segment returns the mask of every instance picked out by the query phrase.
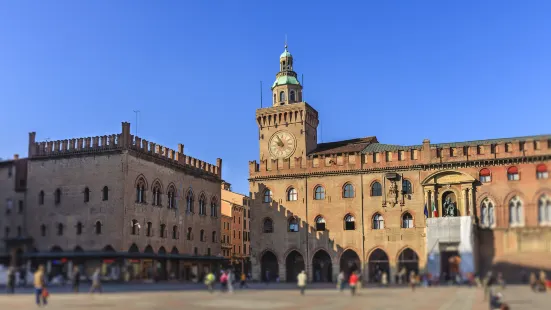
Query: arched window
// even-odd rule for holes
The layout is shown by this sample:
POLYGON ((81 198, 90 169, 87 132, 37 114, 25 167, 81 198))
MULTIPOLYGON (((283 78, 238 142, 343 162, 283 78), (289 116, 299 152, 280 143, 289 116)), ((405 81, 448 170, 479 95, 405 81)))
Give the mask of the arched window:
POLYGON ((107 186, 104 186, 102 190, 102 199, 103 201, 107 201, 108 199, 108 193, 109 191, 107 186))
POLYGON ((479 171, 479 178, 480 182, 484 183, 491 182, 491 172, 488 168, 484 168, 479 171))
POLYGON ((402 228, 412 228, 414 227, 413 218, 411 214, 407 212, 402 215, 402 228))
POLYGON ((326 229, 326 222, 323 216, 320 215, 315 218, 316 231, 325 231, 326 229))
POLYGON ((46 227, 43 223, 40 227, 41 235, 42 237, 46 236, 46 227))
POLYGON ((199 215, 206 215, 206 200, 204 195, 202 193, 199 199, 199 215))
POLYGON ((295 92, 296 91, 292 90, 290 92, 290 100, 291 102, 295 102, 296 98, 295 97, 295 92))
POLYGON ((58 187, 58 189, 56 189, 54 194, 55 200, 55 204, 59 204, 61 201, 61 191, 58 187))
POLYGON ((204 230, 200 230, 200 240, 201 242, 205 242, 204 230))
POLYGON ((169 209, 173 209, 176 208, 175 199, 175 189, 173 185, 170 185, 168 191, 168 207, 169 209))
POLYGON ((57 226, 57 234, 58 236, 62 236, 64 232, 64 225, 61 223, 60 222, 57 226))
POLYGON ((39 198, 38 196, 39 200, 38 198, 39 205, 43 205, 44 203, 44 191, 41 190, 39 194, 39 198))
POLYGON ((88 187, 87 186, 84 190, 83 195, 84 195, 83 199, 84 197, 84 202, 89 202, 90 198, 90 191, 88 187))
POLYGON ((536 168, 536 175, 537 179, 548 179, 548 170, 545 164, 539 164, 536 168))
POLYGON ((156 182, 153 187, 153 198, 152 205, 159 206, 161 205, 161 187, 159 183, 157 182, 156 182))
POLYGON ((96 221, 95 226, 95 233, 96 235, 100 235, 102 233, 101 229, 102 231, 102 225, 100 221, 96 221))
POLYGON ((411 195, 413 192, 413 190, 412 185, 410 181, 406 179, 403 179, 402 184, 402 193, 407 195, 411 195))
POLYGON ((279 95, 279 101, 281 102, 285 101, 285 92, 283 91, 281 91, 279 95))
POLYGON ((297 218, 295 217, 290 217, 288 221, 288 231, 291 232, 298 232, 299 230, 299 223, 297 218))
POLYGON ((352 184, 348 183, 344 185, 343 192, 343 198, 353 198, 354 196, 354 188, 352 184))
POLYGON ((178 239, 178 228, 175 224, 172 228, 172 239, 178 239))
POLYGON ((287 201, 296 201, 298 198, 297 190, 294 188, 290 188, 287 193, 287 201))
POLYGON ((543 195, 542 195, 538 201, 538 218, 540 225, 551 225, 551 198, 545 194, 543 195))
POLYGON ((382 215, 378 213, 376 213, 373 217, 373 223, 372 228, 375 229, 384 229, 384 219, 382 215))
POLYGON ((82 228, 83 226, 81 222, 78 222, 76 226, 76 233, 77 235, 81 235, 82 233, 82 228))
POLYGON ((193 203, 194 201, 193 197, 193 193, 191 189, 190 189, 187 194, 186 197, 186 212, 191 213, 195 212, 194 211, 193 203))
POLYGON ((272 193, 270 189, 266 189, 264 192, 263 197, 263 201, 264 203, 268 203, 272 202, 272 193))
POLYGON ((212 197, 211 200, 211 217, 216 217, 218 216, 217 209, 217 201, 216 197, 212 197))
POLYGON ((166 238, 166 226, 165 224, 161 224, 160 227, 160 231, 159 233, 161 238, 166 238))
POLYGON ((371 196, 382 196, 382 188, 381 184, 377 181, 373 183, 372 182, 371 189, 371 196))
POLYGON ((142 178, 140 178, 137 183, 136 186, 136 202, 139 203, 145 203, 145 180, 142 178))
POLYGON ((140 226, 137 220, 133 219, 131 223, 131 234, 134 235, 139 235, 140 226))
POLYGON ((212 238, 212 243, 216 243, 217 241, 217 232, 215 231, 212 232, 212 236, 211 240, 212 238))
POLYGON ((523 206, 522 202, 518 196, 514 196, 510 201, 509 204, 509 220, 510 226, 521 226, 523 222, 523 212, 522 208, 523 206))
POLYGON ((192 240, 192 229, 190 226, 187 231, 186 238, 188 240, 192 240))
POLYGON ((512 166, 507 169, 507 176, 509 181, 515 181, 519 180, 519 172, 517 167, 516 166, 512 166))
POLYGON ((277 97, 275 93, 273 96, 274 105, 277 101, 277 97))
POLYGON ((347 214, 344 218, 344 229, 347 230, 355 230, 355 218, 351 214, 347 214))
POLYGON ((494 205, 492 201, 488 198, 486 198, 482 201, 481 206, 481 222, 482 226, 488 227, 492 227, 495 223, 495 214, 494 205))
POLYGON ((266 218, 263 223, 263 232, 266 233, 273 233, 274 229, 273 225, 273 221, 269 218, 266 218))
POLYGON ((146 232, 146 236, 151 237, 152 235, 152 224, 151 222, 147 222, 146 232))
POLYGON ((325 198, 325 190, 323 186, 319 185, 317 186, 316 186, 314 191, 315 193, 314 199, 317 200, 324 200, 325 198))

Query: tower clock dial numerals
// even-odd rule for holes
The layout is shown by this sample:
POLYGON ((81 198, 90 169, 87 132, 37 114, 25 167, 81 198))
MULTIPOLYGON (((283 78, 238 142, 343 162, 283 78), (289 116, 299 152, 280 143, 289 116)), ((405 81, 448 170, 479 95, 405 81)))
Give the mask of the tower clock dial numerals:
POLYGON ((294 152, 296 147, 296 142, 295 138, 291 133, 284 131, 279 131, 274 134, 271 138, 269 142, 269 149, 272 156, 276 158, 287 158, 291 156, 294 152))

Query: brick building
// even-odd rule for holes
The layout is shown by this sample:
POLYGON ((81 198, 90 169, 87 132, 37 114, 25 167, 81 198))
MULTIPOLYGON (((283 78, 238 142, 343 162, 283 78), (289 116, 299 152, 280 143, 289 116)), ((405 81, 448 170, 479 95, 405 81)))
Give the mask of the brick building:
MULTIPOLYGON (((8 235, 5 252, 19 253, 21 259, 37 264, 44 263, 51 275, 70 275, 72 266, 76 265, 89 275, 95 267, 101 267, 105 276, 115 279, 175 279, 196 280, 208 269, 217 268, 221 259, 220 236, 221 159, 214 165, 186 155, 182 144, 175 151, 130 134, 130 123, 122 123, 122 133, 112 135, 43 142, 35 142, 35 132, 29 134, 29 159, 1 163, 2 167, 21 162, 27 179, 26 184, 18 189, 15 181, 6 181, 3 173, 0 183, 12 184, 11 200, 17 204, 21 199, 24 206, 21 240, 14 240, 8 235)), ((17 214, 11 214, 10 229, 15 232, 17 214)))
POLYGON ((242 271, 248 273, 250 269, 250 200, 247 196, 237 193, 231 191, 231 184, 224 182, 222 185, 222 194, 221 208, 223 216, 228 218, 230 227, 229 235, 231 239, 229 243, 231 252, 229 256, 230 262, 236 270, 238 274, 242 271))
POLYGON ((520 270, 551 269, 551 182, 547 176, 551 157, 551 135, 436 144, 425 139, 420 145, 405 146, 381 143, 374 137, 370 137, 317 144, 318 111, 302 100, 302 87, 293 68, 293 58, 286 48, 280 58, 280 69, 272 86, 273 106, 256 110, 256 120, 259 130, 260 161, 253 161, 249 164, 252 219, 253 277, 260 280, 279 278, 293 282, 300 271, 306 270, 311 281, 335 281, 340 270, 346 272, 361 271, 364 281, 377 282, 384 272, 393 280, 410 272, 429 272, 435 276, 452 273, 452 262, 463 275, 470 272, 481 272, 491 269, 503 271, 508 279, 518 278, 520 270))

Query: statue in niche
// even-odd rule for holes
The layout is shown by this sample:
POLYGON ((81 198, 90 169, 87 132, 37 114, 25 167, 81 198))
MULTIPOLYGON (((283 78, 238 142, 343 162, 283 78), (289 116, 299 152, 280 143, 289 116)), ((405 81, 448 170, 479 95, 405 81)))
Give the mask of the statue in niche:
POLYGON ((393 207, 394 206, 397 204, 398 194, 398 190, 397 185, 395 180, 391 180, 389 190, 387 196, 389 203, 391 203, 393 207))
POLYGON ((444 216, 453 217, 457 216, 457 210, 456 203, 452 201, 451 196, 448 196, 444 202, 443 205, 443 210, 444 216))

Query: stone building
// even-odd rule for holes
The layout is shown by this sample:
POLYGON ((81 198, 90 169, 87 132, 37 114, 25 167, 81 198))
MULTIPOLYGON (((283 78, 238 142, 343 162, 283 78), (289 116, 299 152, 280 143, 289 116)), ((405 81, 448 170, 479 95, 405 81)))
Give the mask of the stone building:
POLYGON ((230 254, 228 257, 237 274, 241 273, 242 271, 246 273, 250 272, 250 200, 247 196, 231 191, 231 184, 225 182, 222 183, 221 202, 221 208, 223 216, 228 218, 229 222, 229 236, 230 254))
POLYGON ((197 280, 208 269, 217 268, 222 257, 220 242, 221 159, 214 165, 186 155, 182 143, 176 151, 130 134, 130 123, 122 123, 122 133, 112 135, 43 142, 35 142, 35 132, 29 134, 29 156, 26 161, 27 179, 24 203, 24 235, 30 239, 17 249, 32 264, 45 263, 51 275, 61 274, 70 275, 73 264, 79 266, 87 273, 101 266, 105 275, 114 279, 176 279, 197 280))
POLYGON ((435 276, 454 273, 455 264, 462 275, 492 268, 505 272, 508 278, 518 277, 520 269, 551 268, 551 182, 548 177, 548 168, 551 155, 551 135, 436 144, 425 139, 420 145, 406 146, 380 143, 375 136, 327 143, 317 143, 318 112, 302 99, 302 87, 293 68, 293 58, 286 48, 280 58, 280 69, 272 86, 273 106, 256 110, 256 120, 259 130, 260 161, 253 161, 249 164, 252 220, 253 277, 259 279, 296 281, 296 274, 305 269, 311 281, 335 281, 340 269, 345 272, 361 271, 364 281, 377 282, 385 271, 393 281, 400 281, 408 272, 429 272, 435 276))

